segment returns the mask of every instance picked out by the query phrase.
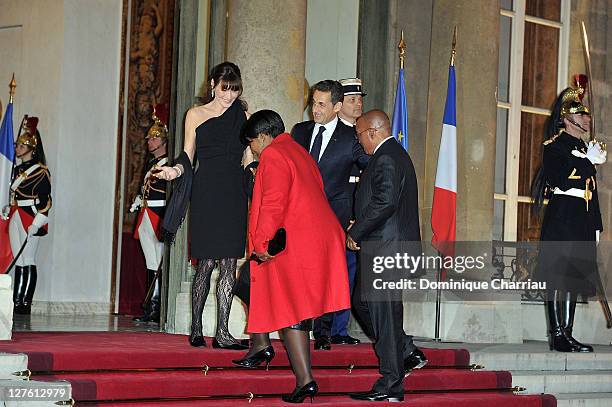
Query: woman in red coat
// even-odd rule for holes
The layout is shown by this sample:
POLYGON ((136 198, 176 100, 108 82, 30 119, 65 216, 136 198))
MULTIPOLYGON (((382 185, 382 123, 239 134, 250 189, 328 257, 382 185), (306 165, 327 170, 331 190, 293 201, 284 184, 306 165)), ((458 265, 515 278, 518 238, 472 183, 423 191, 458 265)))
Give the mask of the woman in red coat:
POLYGON ((282 329, 283 338, 296 379, 296 389, 291 395, 283 396, 283 401, 301 403, 307 396, 312 398, 318 389, 310 368, 309 332, 312 324, 311 319, 327 313, 350 308, 349 287, 346 271, 345 234, 327 201, 321 177, 316 164, 305 149, 295 142, 290 135, 284 132, 284 125, 278 113, 268 110, 263 110, 253 114, 244 126, 242 134, 243 141, 249 144, 253 153, 261 157, 257 171, 249 220, 249 249, 262 263, 251 262, 251 283, 248 331, 254 333, 265 333, 282 329), (280 227, 286 229, 286 248, 274 257, 268 253, 268 243, 280 227))

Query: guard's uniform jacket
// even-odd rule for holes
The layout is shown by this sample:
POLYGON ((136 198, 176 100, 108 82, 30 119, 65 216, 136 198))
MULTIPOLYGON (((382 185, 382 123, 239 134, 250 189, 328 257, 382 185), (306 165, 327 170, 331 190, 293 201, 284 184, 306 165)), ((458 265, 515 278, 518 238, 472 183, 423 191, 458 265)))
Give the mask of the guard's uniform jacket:
POLYGON ((586 154, 587 148, 585 142, 561 130, 559 135, 544 143, 543 162, 542 166, 546 185, 546 195, 549 199, 542 225, 541 236, 542 243, 536 276, 539 279, 548 282, 547 288, 575 292, 588 296, 595 294, 595 283, 597 275, 596 250, 595 242, 597 230, 603 230, 597 190, 596 168, 588 159, 574 156, 571 152, 575 150, 586 154))
MULTIPOLYGON (((11 184, 10 191, 11 219, 18 212, 23 229, 26 233, 33 221, 35 216, 47 216, 52 205, 51 192, 50 172, 46 166, 33 159, 15 167, 11 184)), ((45 225, 39 229, 35 236, 42 236, 47 234, 48 226, 45 221, 45 225)))
POLYGON ((161 221, 165 213, 166 203, 166 193, 167 181, 153 176, 153 172, 158 168, 167 165, 168 159, 166 154, 160 157, 152 159, 147 163, 146 170, 141 189, 141 209, 139 213, 135 234, 135 238, 139 238, 139 231, 145 212, 147 213, 151 221, 152 227, 159 240, 161 237, 161 221))

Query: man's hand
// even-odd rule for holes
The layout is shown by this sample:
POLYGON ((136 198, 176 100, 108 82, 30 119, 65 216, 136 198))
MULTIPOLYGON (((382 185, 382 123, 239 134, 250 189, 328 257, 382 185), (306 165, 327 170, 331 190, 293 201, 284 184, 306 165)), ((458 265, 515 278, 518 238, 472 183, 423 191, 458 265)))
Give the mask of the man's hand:
MULTIPOLYGON (((346 243, 347 247, 351 250, 356 251, 360 250, 360 248, 350 235, 347 234, 346 243)), ((350 229, 350 226, 349 227, 350 229)))
POLYGON ((137 211, 142 205, 142 200, 140 195, 137 195, 129 210, 130 213, 133 213, 137 211))
POLYGON ((254 255, 262 262, 264 262, 270 260, 274 258, 274 256, 270 255, 267 251, 263 253, 260 253, 254 252, 254 255))
POLYGON ((602 144, 594 141, 588 143, 587 153, 585 154, 577 150, 573 150, 572 153, 575 156, 581 158, 587 158, 593 164, 602 164, 606 162, 607 152, 602 144))

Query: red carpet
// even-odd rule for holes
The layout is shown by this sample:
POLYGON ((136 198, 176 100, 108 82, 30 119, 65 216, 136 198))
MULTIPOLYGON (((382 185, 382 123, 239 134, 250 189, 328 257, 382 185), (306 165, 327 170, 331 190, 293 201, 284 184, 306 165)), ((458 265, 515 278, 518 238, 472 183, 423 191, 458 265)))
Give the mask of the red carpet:
MULTIPOLYGON (((78 401, 124 401, 120 403, 100 403, 100 405, 147 406, 197 406, 226 406, 239 405, 268 406, 287 405, 278 398, 256 398, 250 403, 245 399, 156 401, 152 399, 199 398, 207 396, 237 396, 252 393, 259 395, 289 393, 296 384, 281 342, 274 343, 278 354, 271 365, 278 367, 267 372, 263 369, 247 370, 231 368, 231 360, 242 356, 242 352, 190 347, 185 336, 156 333, 110 333, 106 332, 54 333, 37 332, 33 333, 15 333, 13 341, 0 343, 0 352, 21 352, 29 355, 29 369, 35 372, 51 372, 51 375, 41 374, 32 377, 38 380, 66 379, 72 383, 73 397, 78 401), (181 371, 180 368, 201 367, 205 365, 224 369, 211 369, 206 376, 200 371, 181 371), (119 369, 150 369, 154 368, 171 369, 164 371, 107 371, 119 369)), ((469 364, 469 353, 464 350, 438 349, 423 349, 431 362, 426 368, 413 372, 405 381, 406 390, 422 393, 406 394, 405 406, 438 406, 553 407, 556 403, 553 396, 517 396, 500 390, 511 387, 512 380, 509 372, 473 371, 463 368, 469 364)), ((332 351, 313 351, 312 356, 315 377, 322 393, 343 393, 368 390, 379 375, 376 368, 356 368, 349 372, 347 365, 370 366, 378 364, 370 343, 356 346, 335 346, 332 351)), ((353 406, 381 405, 354 401, 342 394, 317 396, 314 403, 324 405, 353 406)))

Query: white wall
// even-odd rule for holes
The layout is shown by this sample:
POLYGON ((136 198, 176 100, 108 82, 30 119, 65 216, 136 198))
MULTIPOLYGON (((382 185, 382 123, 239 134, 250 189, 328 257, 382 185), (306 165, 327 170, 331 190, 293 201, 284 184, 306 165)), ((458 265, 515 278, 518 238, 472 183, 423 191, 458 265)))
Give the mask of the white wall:
POLYGON ((93 303, 106 310, 109 302, 112 258, 112 235, 119 93, 122 0, 0 0, 0 56, 6 55, 6 47, 11 45, 2 40, 2 27, 21 26, 21 44, 14 52, 21 55, 21 63, 6 64, 0 59, 0 94, 4 94, 2 83, 10 80, 10 72, 15 68, 18 85, 15 101, 15 127, 23 113, 41 117, 39 126, 52 176, 53 206, 50 216, 50 234, 41 241, 38 255, 39 271, 39 283, 34 302, 72 302, 93 303))

